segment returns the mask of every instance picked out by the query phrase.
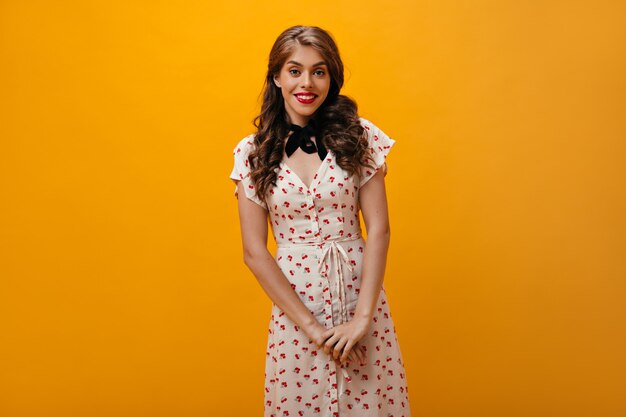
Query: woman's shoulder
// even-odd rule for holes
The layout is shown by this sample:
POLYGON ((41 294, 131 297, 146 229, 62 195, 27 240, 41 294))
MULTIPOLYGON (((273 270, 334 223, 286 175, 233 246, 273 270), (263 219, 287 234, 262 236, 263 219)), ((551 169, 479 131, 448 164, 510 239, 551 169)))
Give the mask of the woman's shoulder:
POLYGON ((252 133, 239 140, 233 149, 233 155, 237 156, 240 155, 245 155, 249 154, 252 149, 254 149, 255 144, 254 141, 255 137, 255 133, 252 133))
POLYGON ((383 130, 377 125, 369 119, 363 117, 359 117, 360 122, 367 132, 369 139, 372 140, 372 139, 377 140, 379 136, 387 136, 383 130))
POLYGON ((375 125, 372 121, 367 118, 359 116, 359 120, 362 126, 365 127, 375 127, 375 125))
POLYGON ((376 124, 369 119, 364 117, 359 117, 360 122, 362 127, 364 127, 370 137, 372 133, 378 132, 381 130, 376 124))

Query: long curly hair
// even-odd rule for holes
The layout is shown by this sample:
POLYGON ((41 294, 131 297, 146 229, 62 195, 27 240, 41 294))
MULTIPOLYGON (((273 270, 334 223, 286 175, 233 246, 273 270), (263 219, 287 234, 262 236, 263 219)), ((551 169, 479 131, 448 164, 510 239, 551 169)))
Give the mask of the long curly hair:
POLYGON ((321 140, 325 147, 335 154, 337 164, 351 175, 357 174, 361 166, 373 166, 368 162, 373 161, 368 151, 367 133, 359 121, 357 102, 347 96, 339 94, 344 82, 344 67, 335 41, 328 32, 316 26, 305 26, 297 25, 284 30, 277 38, 270 52, 267 72, 262 93, 263 99, 260 114, 253 119, 253 125, 258 129, 253 138, 255 146, 249 155, 250 175, 256 189, 257 196, 265 201, 269 189, 276 185, 277 173, 284 153, 285 139, 291 130, 281 91, 273 81, 274 76, 279 74, 284 64, 299 45, 312 47, 325 59, 331 80, 328 95, 313 116, 316 122, 316 141, 321 140))

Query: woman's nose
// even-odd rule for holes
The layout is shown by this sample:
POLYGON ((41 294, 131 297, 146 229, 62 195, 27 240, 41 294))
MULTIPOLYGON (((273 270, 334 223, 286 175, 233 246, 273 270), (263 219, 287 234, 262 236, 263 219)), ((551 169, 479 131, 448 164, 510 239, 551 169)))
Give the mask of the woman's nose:
POLYGON ((305 72, 302 77, 302 86, 310 86, 311 84, 311 77, 309 73, 307 72, 305 72))

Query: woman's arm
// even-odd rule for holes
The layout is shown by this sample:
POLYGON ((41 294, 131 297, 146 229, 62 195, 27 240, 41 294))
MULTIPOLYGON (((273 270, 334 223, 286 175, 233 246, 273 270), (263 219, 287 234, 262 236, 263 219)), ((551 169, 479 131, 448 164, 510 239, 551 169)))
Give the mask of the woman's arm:
POLYGON ((267 248, 268 231, 267 210, 245 196, 242 182, 238 180, 237 189, 240 224, 242 236, 244 262, 255 276, 265 292, 275 304, 319 346, 324 342, 323 334, 328 330, 319 323, 300 299, 267 248))
POLYGON ((364 253, 361 286, 355 312, 355 317, 361 317, 370 322, 373 316, 382 287, 386 265, 387 256, 390 240, 390 229, 384 176, 386 175, 386 164, 359 190, 360 205, 367 233, 367 240, 364 253))

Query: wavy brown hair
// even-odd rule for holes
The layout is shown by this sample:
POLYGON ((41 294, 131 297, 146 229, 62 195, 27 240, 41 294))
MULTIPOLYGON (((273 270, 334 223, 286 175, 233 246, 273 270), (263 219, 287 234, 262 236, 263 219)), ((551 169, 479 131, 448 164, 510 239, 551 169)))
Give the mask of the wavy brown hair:
POLYGON ((323 57, 326 62, 331 81, 327 97, 312 117, 316 120, 316 140, 321 140, 325 147, 335 154, 337 164, 351 175, 357 174, 361 166, 371 166, 366 133, 359 120, 358 110, 356 102, 348 96, 339 94, 344 82, 344 67, 336 43, 328 32, 316 26, 297 26, 289 27, 279 35, 270 52, 267 72, 262 93, 263 100, 260 114, 253 119, 253 123, 257 130, 254 136, 254 149, 249 153, 250 173, 258 197, 264 200, 270 188, 276 185, 277 172, 284 153, 284 140, 291 131, 281 92, 273 81, 274 76, 279 74, 285 62, 294 51, 298 45, 311 46, 323 57))

